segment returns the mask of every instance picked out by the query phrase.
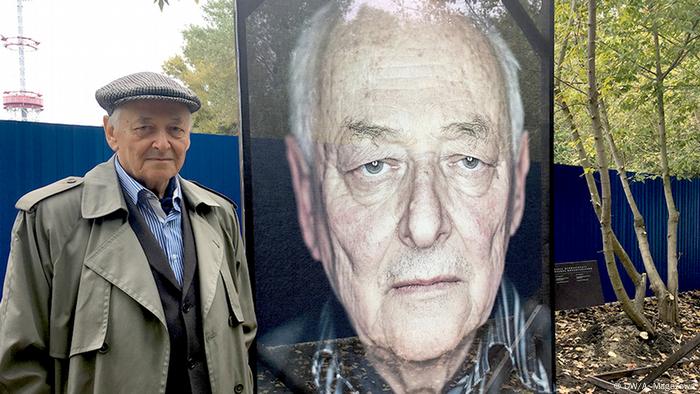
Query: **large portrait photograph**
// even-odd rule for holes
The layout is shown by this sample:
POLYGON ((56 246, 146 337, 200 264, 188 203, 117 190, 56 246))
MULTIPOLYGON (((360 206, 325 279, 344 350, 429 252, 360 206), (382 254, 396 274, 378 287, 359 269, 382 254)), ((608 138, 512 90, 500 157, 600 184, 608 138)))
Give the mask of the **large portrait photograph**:
POLYGON ((257 354, 257 385, 259 392, 376 393, 553 392, 549 262, 549 190, 552 28, 551 3, 538 1, 406 0, 237 0, 237 13, 244 189, 244 223, 247 254, 254 273, 254 295, 258 323, 257 354))

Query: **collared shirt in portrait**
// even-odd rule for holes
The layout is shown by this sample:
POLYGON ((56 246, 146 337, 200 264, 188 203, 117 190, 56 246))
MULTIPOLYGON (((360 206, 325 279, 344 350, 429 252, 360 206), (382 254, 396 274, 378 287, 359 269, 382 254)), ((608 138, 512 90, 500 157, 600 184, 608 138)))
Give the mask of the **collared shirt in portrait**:
POLYGON ((125 197, 130 199, 138 208, 149 228, 161 247, 179 284, 182 285, 184 268, 184 254, 183 249, 181 204, 182 200, 180 184, 177 176, 170 179, 165 195, 162 201, 151 191, 147 189, 127 173, 120 164, 118 158, 115 157, 115 166, 119 181, 125 197), (170 212, 166 213, 165 208, 170 212))
MULTIPOLYGON (((517 291, 508 280, 504 278, 494 305, 492 316, 475 340, 476 354, 472 360, 465 360, 466 371, 458 375, 452 384, 444 390, 444 394, 490 393, 498 387, 489 389, 491 382, 487 378, 490 373, 496 372, 501 366, 492 365, 490 358, 491 348, 501 346, 505 349, 505 356, 510 360, 512 371, 517 377, 518 386, 515 392, 531 392, 541 394, 550 394, 554 392, 550 373, 544 361, 537 354, 533 340, 536 331, 541 334, 549 332, 549 314, 544 306, 540 305, 527 314, 517 291)), ((312 361, 311 372, 318 393, 326 394, 341 393, 390 392, 390 388, 367 361, 356 357, 364 352, 350 351, 341 351, 337 346, 337 341, 327 339, 335 337, 330 309, 332 304, 327 303, 320 319, 321 326, 321 337, 312 361), (362 380, 347 374, 347 368, 358 368, 364 371, 362 380)))

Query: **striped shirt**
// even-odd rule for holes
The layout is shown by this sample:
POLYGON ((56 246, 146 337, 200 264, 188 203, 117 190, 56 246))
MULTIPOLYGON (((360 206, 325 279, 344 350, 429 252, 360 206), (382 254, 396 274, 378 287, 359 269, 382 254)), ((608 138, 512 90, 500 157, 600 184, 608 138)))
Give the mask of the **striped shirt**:
POLYGON ((129 175, 120 164, 118 158, 114 157, 115 167, 124 196, 136 205, 155 238, 158 242, 172 269, 177 282, 181 285, 183 280, 184 258, 182 233, 181 190, 178 176, 171 178, 168 190, 172 190, 172 209, 166 214, 157 196, 129 175))
MULTIPOLYGON (((513 285, 504 278, 501 284, 499 293, 495 301, 493 313, 483 334, 474 341, 478 351, 470 367, 451 389, 446 390, 446 394, 463 394, 492 392, 488 386, 487 375, 498 367, 489 364, 489 352, 491 348, 498 345, 503 346, 522 387, 520 391, 549 394, 554 392, 550 373, 543 360, 537 356, 533 336, 538 330, 548 334, 551 322, 550 315, 543 306, 538 306, 527 317, 520 298, 513 285)), ((329 302, 320 317, 321 335, 317 350, 313 357, 311 371, 318 394, 384 392, 386 385, 381 377, 373 373, 371 365, 361 363, 356 360, 344 358, 349 353, 338 348, 333 340, 327 340, 335 337, 329 302), (359 381, 343 373, 344 366, 352 366, 363 369, 371 378, 359 381)))
POLYGON ((552 381, 548 368, 540 358, 534 357, 536 353, 535 345, 532 339, 535 331, 541 330, 542 324, 549 328, 551 316, 543 306, 539 306, 526 317, 520 297, 512 285, 504 280, 501 285, 499 294, 496 301, 494 315, 484 337, 480 338, 478 355, 470 373, 460 379, 457 386, 447 394, 458 394, 475 392, 482 393, 489 392, 486 377, 494 366, 489 364, 489 351, 493 346, 500 345, 504 347, 515 371, 521 383, 530 391, 538 393, 553 393, 552 381), (533 324, 535 318, 540 321, 533 324))

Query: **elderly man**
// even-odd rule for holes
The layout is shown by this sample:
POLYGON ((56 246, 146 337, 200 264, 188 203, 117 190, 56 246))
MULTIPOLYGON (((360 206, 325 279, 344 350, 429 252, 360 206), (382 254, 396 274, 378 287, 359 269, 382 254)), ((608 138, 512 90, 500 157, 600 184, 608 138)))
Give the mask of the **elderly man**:
POLYGON ((119 78, 95 92, 98 103, 105 109, 104 128, 107 142, 116 154, 107 162, 94 167, 83 178, 70 177, 29 193, 16 202, 19 213, 13 229, 11 250, 0 312, 0 391, 11 393, 237 393, 254 391, 247 353, 256 330, 247 263, 233 203, 226 198, 178 175, 190 144, 191 114, 200 108, 200 101, 190 90, 160 74, 145 72, 119 78))
MULTIPOLYGON (((287 149, 303 238, 314 259, 321 262, 338 299, 344 307, 374 369, 395 392, 441 392, 452 379, 454 393, 488 388, 489 348, 500 344, 525 389, 546 393, 552 390, 547 367, 535 354, 532 339, 512 285, 501 284, 507 247, 523 216, 526 177, 529 167, 528 138, 523 129, 523 114, 517 79, 517 63, 499 35, 470 17, 464 3, 444 1, 357 1, 331 3, 318 11, 300 37, 290 67, 291 136, 287 138, 287 149), (475 333, 493 316, 480 339, 475 333), (467 356, 476 344, 480 347, 475 358, 467 356)), ((380 390, 381 386, 345 377, 334 349, 326 347, 315 354, 314 375, 320 390, 329 393, 335 385, 361 392, 380 390)))

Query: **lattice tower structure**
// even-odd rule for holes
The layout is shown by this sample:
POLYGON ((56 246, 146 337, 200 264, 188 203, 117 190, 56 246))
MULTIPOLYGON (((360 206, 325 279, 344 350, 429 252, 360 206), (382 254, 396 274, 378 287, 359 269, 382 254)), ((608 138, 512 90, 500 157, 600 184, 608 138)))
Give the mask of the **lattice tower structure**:
POLYGON ((26 121, 30 118, 36 118, 39 112, 44 109, 43 99, 42 94, 27 89, 26 82, 25 51, 37 51, 40 42, 30 37, 24 35, 23 18, 23 0, 17 0, 17 36, 10 37, 0 36, 0 40, 5 48, 18 51, 19 73, 19 89, 3 91, 3 108, 8 111, 13 113, 16 118, 26 121))

